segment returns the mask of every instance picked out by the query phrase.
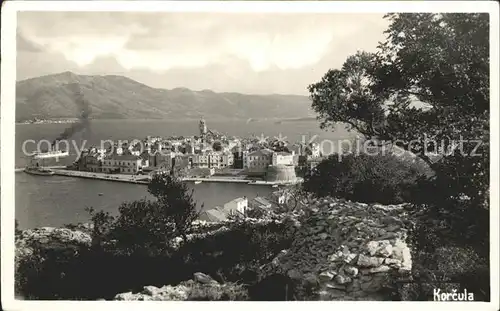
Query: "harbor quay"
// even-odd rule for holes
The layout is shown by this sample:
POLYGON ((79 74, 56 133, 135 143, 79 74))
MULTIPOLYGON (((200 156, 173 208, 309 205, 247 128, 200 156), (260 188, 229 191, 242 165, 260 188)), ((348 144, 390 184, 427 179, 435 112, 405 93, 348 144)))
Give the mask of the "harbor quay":
MULTIPOLYGON (((65 169, 59 169, 51 168, 55 175, 82 178, 101 180, 147 185, 149 182, 150 176, 133 175, 123 174, 111 174, 91 172, 77 171, 65 169)), ((180 180, 187 182, 208 182, 231 183, 242 183, 252 185, 265 185, 269 186, 282 185, 289 185, 289 182, 273 182, 249 179, 242 177, 229 177, 219 176, 215 177, 184 177, 180 180)), ((300 178, 295 182, 301 182, 300 178)))

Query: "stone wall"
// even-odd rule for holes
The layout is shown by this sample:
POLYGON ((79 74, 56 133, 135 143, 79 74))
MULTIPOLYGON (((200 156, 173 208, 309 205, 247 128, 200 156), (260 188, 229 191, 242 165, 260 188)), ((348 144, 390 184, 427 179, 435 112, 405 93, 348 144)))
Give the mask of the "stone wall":
POLYGON ((306 213, 303 217, 301 226, 291 248, 283 251, 269 264, 263 267, 262 277, 275 273, 284 274, 299 282, 299 299, 316 300, 385 300, 390 299, 382 290, 395 279, 409 275, 412 265, 410 251, 406 243, 407 231, 412 224, 405 205, 383 206, 349 202, 332 199, 310 200, 306 213))
POLYGON ((274 182, 279 181, 286 181, 290 182, 296 181, 297 177, 296 178, 295 167, 292 165, 270 165, 267 172, 266 176, 266 180, 274 182))

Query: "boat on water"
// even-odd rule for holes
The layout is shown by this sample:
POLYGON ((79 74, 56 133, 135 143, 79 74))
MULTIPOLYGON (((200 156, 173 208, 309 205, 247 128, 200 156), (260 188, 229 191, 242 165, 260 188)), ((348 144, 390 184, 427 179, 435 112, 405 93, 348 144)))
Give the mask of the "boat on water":
POLYGON ((50 176, 55 174, 55 172, 47 167, 47 161, 51 161, 48 159, 54 158, 65 157, 69 156, 69 152, 64 150, 50 150, 42 152, 36 152, 28 157, 28 163, 23 171, 29 174, 35 175, 50 176))
POLYGON ((24 171, 25 172, 29 174, 36 175, 47 176, 51 176, 55 174, 55 172, 50 169, 41 167, 26 167, 24 171))
POLYGON ((50 150, 52 151, 41 152, 37 152, 32 155, 32 159, 45 159, 50 158, 65 157, 69 156, 69 152, 64 150, 50 150))
POLYGON ((202 183, 202 181, 198 181, 200 180, 196 181, 193 183, 198 184, 202 183))

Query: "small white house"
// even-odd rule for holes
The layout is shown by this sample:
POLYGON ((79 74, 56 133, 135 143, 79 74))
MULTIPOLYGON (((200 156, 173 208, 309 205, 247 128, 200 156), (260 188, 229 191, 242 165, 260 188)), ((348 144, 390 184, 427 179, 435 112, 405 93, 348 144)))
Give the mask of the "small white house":
POLYGON ((238 213, 242 215, 245 215, 246 211, 248 208, 248 199, 245 197, 240 197, 226 203, 223 208, 228 214, 237 212, 238 213))

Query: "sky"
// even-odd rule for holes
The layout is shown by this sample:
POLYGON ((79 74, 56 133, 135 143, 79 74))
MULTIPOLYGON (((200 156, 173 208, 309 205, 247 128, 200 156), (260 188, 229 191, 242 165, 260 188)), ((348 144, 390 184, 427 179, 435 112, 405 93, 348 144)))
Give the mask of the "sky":
POLYGON ((347 57, 358 50, 375 51, 379 42, 385 39, 384 31, 388 25, 382 14, 284 13, 176 13, 92 12, 19 12, 17 28, 17 80, 68 71, 80 74, 104 75, 109 74, 123 75, 153 87, 170 89, 182 86, 194 90, 209 89, 218 92, 237 92, 251 94, 289 94, 308 95, 307 86, 318 81, 331 68, 340 68, 347 57))

